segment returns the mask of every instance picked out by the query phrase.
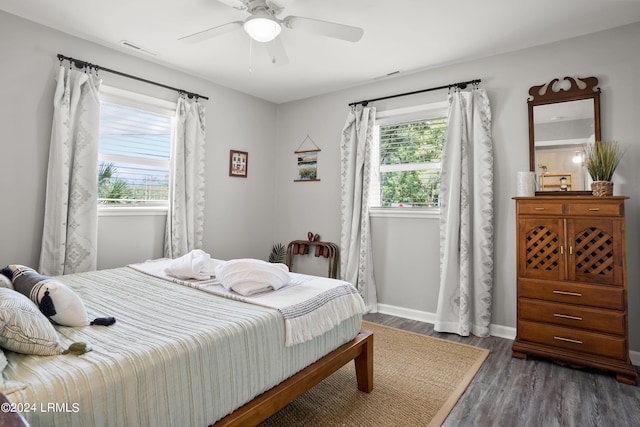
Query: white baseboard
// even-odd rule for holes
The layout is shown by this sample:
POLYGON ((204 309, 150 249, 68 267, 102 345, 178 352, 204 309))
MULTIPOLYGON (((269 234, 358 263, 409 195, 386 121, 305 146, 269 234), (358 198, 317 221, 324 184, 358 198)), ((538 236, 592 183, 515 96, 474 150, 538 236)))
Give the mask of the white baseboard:
POLYGON ((432 324, 435 322, 435 313, 431 313, 422 311, 395 306, 384 304, 377 304, 378 312, 384 314, 391 315, 432 324))
MULTIPOLYGON (((378 312, 384 314, 396 316, 400 317, 432 324, 435 323, 435 313, 426 312, 417 310, 384 304, 377 304, 378 312)), ((490 332, 492 336, 513 340, 515 339, 516 333, 516 328, 500 325, 490 324, 490 332)), ((640 351, 630 351, 630 358, 633 365, 640 366, 640 351)))

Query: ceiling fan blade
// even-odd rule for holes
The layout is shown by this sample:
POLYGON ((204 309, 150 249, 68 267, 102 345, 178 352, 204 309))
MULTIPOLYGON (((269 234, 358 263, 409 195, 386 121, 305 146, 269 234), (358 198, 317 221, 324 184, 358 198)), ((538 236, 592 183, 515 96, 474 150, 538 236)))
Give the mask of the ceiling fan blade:
POLYGON ((289 63, 289 59, 287 55, 282 42, 281 37, 277 37, 270 42, 266 43, 267 51, 269 55, 271 62, 275 65, 286 65, 289 63))
POLYGON ((300 30, 315 34, 322 35, 347 41, 356 42, 362 38, 364 31, 362 28, 309 18, 293 16, 288 16, 283 21, 284 25, 288 28, 296 30, 300 30))
POLYGON ((196 43, 218 36, 237 29, 242 28, 243 22, 239 21, 236 21, 225 24, 198 32, 179 38, 178 40, 187 42, 192 43, 196 43))
POLYGON ((247 7, 244 1, 240 0, 216 0, 219 2, 239 10, 245 10, 248 8, 247 7))

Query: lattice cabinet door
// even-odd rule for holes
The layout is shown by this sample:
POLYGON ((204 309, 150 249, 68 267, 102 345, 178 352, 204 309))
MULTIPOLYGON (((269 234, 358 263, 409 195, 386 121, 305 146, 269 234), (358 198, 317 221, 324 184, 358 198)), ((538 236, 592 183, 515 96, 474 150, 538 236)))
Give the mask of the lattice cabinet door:
POLYGON ((623 240, 623 225, 621 221, 615 218, 605 218, 599 219, 592 218, 588 219, 567 219, 567 231, 569 251, 568 268, 568 279, 583 282, 622 286, 623 262, 623 252, 621 244, 623 240))
POLYGON ((566 267, 564 227, 564 220, 555 218, 542 218, 523 219, 519 223, 519 237, 518 242, 520 255, 518 262, 519 276, 528 278, 558 280, 564 280, 566 276, 566 267))

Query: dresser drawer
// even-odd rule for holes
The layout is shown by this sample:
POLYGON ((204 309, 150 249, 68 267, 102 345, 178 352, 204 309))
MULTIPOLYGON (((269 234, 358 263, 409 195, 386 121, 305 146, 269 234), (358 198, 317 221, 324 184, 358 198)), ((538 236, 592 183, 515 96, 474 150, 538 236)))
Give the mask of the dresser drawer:
POLYGON ((591 285, 554 281, 548 281, 520 278, 519 281, 519 297, 523 297, 555 302, 575 304, 618 310, 625 310, 623 287, 614 286, 591 285))
POLYGON ((546 302, 524 298, 520 298, 518 302, 519 318, 530 321, 557 324, 557 325, 577 328, 614 334, 624 335, 625 329, 625 317, 623 312, 619 311, 557 303, 546 302))
POLYGON ((618 202, 614 203, 572 203, 567 205, 569 215, 594 216, 621 216, 623 213, 623 204, 618 202))
POLYGON ((528 201, 521 201, 517 204, 518 210, 518 214, 523 215, 559 215, 563 214, 563 203, 544 201, 526 200, 528 201))
POLYGON ((625 361, 628 355, 624 337, 609 336, 607 335, 557 326, 535 323, 522 320, 518 322, 518 339, 522 341, 528 341, 582 353, 587 353, 625 361))

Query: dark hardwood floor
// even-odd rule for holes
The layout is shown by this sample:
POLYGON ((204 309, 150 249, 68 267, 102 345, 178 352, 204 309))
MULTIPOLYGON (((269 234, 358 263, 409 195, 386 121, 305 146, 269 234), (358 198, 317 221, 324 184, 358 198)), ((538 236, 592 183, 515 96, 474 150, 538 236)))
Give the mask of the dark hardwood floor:
POLYGON ((444 423, 447 427, 470 426, 520 426, 525 427, 570 426, 600 426, 607 427, 640 426, 640 387, 618 383, 613 375, 604 372, 587 369, 575 369, 561 366, 542 358, 530 358, 526 361, 512 358, 512 340, 494 337, 482 338, 472 336, 468 337, 434 332, 432 324, 377 313, 364 315, 365 320, 405 330, 489 349, 491 353, 444 423))

